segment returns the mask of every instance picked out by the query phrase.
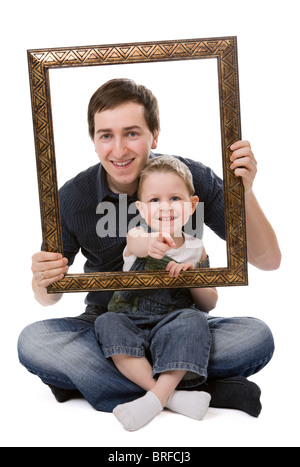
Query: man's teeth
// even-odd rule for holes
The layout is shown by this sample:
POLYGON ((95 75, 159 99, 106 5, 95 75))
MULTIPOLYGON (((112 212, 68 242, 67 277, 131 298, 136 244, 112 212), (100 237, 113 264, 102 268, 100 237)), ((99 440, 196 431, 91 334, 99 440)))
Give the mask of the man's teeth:
POLYGON ((123 162, 117 162, 113 161, 113 164, 119 167, 122 167, 128 165, 132 162, 133 159, 131 159, 131 160, 123 162))
POLYGON ((167 221, 174 220, 174 217, 163 217, 165 218, 160 218, 161 221, 167 221))

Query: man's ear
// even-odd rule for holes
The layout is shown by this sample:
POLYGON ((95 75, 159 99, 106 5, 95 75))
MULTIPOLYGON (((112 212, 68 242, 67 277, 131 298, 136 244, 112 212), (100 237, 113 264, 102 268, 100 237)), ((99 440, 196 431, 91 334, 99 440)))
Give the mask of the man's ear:
POLYGON ((158 144, 158 141, 159 133, 157 130, 153 135, 153 139, 151 147, 151 149, 156 149, 158 144))
POLYGON ((191 214, 193 214, 195 212, 197 205, 199 201, 199 197, 195 195, 191 197, 191 214))

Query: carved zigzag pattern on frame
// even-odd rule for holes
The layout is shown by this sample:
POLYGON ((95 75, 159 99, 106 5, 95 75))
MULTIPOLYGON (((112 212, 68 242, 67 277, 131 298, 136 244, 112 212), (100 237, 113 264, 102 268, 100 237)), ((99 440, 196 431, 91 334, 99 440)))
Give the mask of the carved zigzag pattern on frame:
POLYGON ((119 290, 127 288, 138 289, 146 287, 153 289, 165 287, 171 288, 190 287, 196 287, 219 286, 228 285, 228 279, 232 285, 237 285, 242 282, 243 276, 239 277, 239 268, 229 276, 227 272, 221 273, 194 273, 189 277, 188 273, 182 273, 177 279, 171 279, 165 274, 160 271, 156 274, 149 275, 141 273, 131 273, 130 275, 125 273, 117 274, 110 276, 103 274, 97 278, 97 273, 90 277, 86 273, 83 278, 81 275, 71 274, 66 275, 61 281, 57 282, 51 292, 74 292, 82 290, 86 291, 109 290, 119 290))
POLYGON ((148 60, 152 61, 164 59, 179 59, 209 56, 222 54, 228 50, 232 49, 231 40, 203 40, 197 41, 190 40, 181 42, 176 41, 157 44, 148 43, 137 45, 120 45, 93 47, 82 47, 67 49, 62 49, 33 52, 33 57, 44 66, 75 66, 81 64, 88 66, 91 65, 108 63, 142 61, 148 60))

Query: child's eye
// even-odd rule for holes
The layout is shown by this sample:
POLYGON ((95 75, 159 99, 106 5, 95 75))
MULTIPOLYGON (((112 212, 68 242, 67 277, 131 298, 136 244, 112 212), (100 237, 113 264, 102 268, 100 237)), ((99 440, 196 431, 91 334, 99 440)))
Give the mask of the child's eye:
POLYGON ((153 198, 149 201, 152 203, 154 203, 159 202, 159 198, 153 198))
POLYGON ((171 200, 173 201, 177 201, 180 200, 179 196, 172 196, 171 200))

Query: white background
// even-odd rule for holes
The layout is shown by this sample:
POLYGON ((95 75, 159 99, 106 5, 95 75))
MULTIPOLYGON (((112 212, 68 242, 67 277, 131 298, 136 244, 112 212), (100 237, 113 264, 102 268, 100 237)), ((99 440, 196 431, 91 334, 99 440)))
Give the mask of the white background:
MULTIPOLYGON (((299 351, 298 347, 299 321, 298 275, 299 267, 298 227, 299 143, 299 25, 297 0, 207 1, 153 0, 149 3, 138 1, 53 1, 49 3, 32 0, 15 0, 1 5, 1 98, 0 102, 1 134, 1 283, 2 287, 0 352, 1 364, 1 446, 107 446, 181 446, 186 447, 201 446, 299 446, 299 351), (210 409, 205 419, 200 423, 169 412, 164 412, 146 427, 134 433, 126 433, 111 414, 97 412, 84 401, 71 401, 61 405, 56 403, 47 387, 18 364, 16 349, 17 338, 23 327, 36 320, 79 314, 83 308, 83 294, 66 295, 55 308, 43 308, 34 302, 30 289, 31 275, 30 271, 31 255, 40 248, 41 236, 26 49, 43 48, 223 36, 237 35, 238 41, 242 127, 243 138, 250 140, 257 159, 259 170, 255 184, 256 195, 277 233, 283 254, 282 267, 276 272, 261 272, 249 266, 249 287, 221 288, 217 314, 227 316, 247 315, 258 317, 267 322, 273 331, 276 344, 276 352, 272 361, 263 371, 251 378, 261 387, 263 410, 258 420, 238 411, 210 409)), ((77 136, 67 134, 70 140, 77 136)))

